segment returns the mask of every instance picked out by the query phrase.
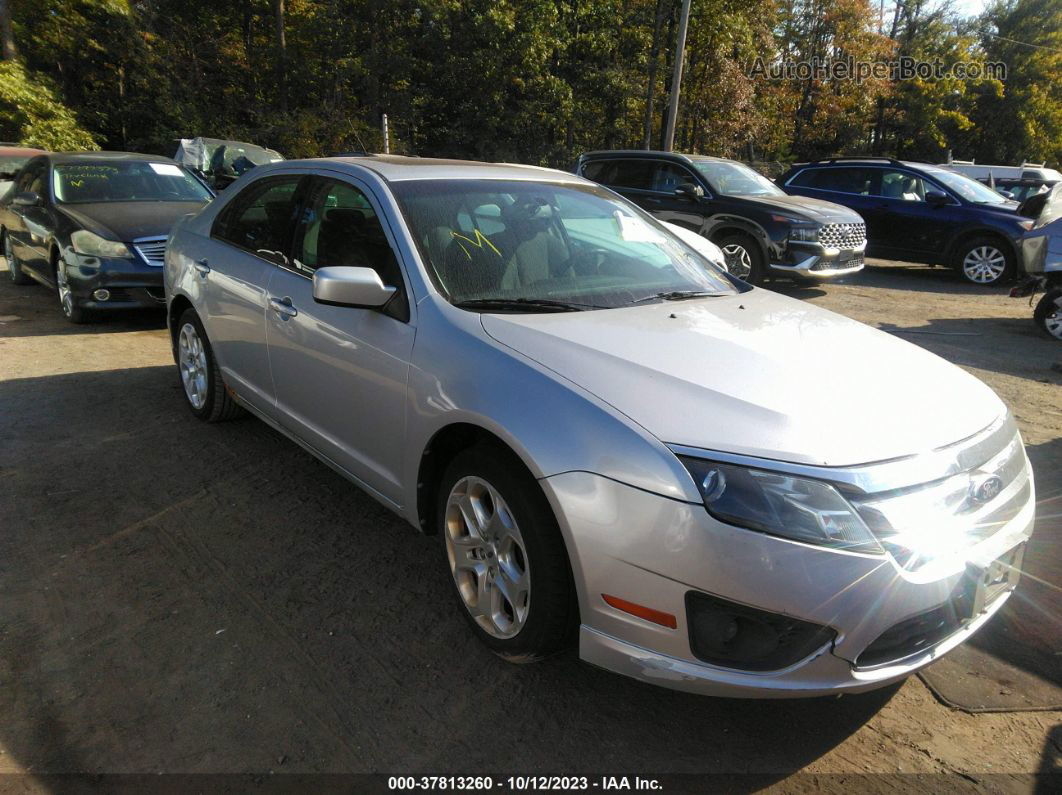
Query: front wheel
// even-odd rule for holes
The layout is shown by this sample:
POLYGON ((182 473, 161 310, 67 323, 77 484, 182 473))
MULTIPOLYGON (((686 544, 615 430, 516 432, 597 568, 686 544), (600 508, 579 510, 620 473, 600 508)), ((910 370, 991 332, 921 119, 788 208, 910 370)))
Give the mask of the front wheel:
POLYGON ((1000 284, 1014 272, 1014 255, 1006 245, 991 237, 983 237, 966 242, 960 248, 956 258, 959 272, 966 281, 982 286, 992 286, 1000 284))
POLYGON ((724 255, 728 271, 732 275, 754 285, 762 284, 765 276, 766 266, 764 256, 759 246, 751 236, 741 233, 732 233, 724 236, 714 241, 719 247, 724 255))
POLYGON ((1062 341, 1062 288, 1056 288, 1046 292, 1037 305, 1034 311, 1034 320, 1043 333, 1056 340, 1062 341))
POLYGON ((32 279, 23 272, 20 263, 14 253, 13 245, 11 241, 10 236, 5 230, 3 233, 3 250, 11 281, 17 285, 24 285, 32 283, 32 279))
POLYGON ((190 409, 197 418, 206 422, 226 421, 241 416, 244 410, 235 402, 226 389, 218 366, 201 321, 194 310, 187 308, 178 321, 176 347, 180 382, 190 409))
POLYGON ((538 484, 510 455, 489 445, 480 445, 457 454, 443 475, 437 507, 438 530, 444 539, 447 561, 462 610, 480 640, 500 656, 512 662, 533 662, 559 650, 570 642, 577 615, 571 574, 564 543, 554 516, 538 484))
POLYGON ((55 277, 57 294, 61 309, 67 320, 74 324, 78 325, 90 322, 93 318, 91 312, 79 305, 70 285, 62 259, 56 262, 55 277))

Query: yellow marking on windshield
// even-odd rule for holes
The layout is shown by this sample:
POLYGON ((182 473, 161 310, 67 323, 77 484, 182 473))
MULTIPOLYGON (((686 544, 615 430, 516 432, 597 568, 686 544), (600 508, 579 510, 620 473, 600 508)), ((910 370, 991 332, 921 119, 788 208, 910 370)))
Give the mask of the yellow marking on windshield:
POLYGON ((467 258, 471 260, 471 254, 460 241, 465 241, 474 247, 482 249, 484 244, 496 253, 500 257, 504 256, 490 241, 487 237, 483 235, 479 229, 474 230, 475 239, 470 238, 451 229, 451 237, 456 240, 467 258))

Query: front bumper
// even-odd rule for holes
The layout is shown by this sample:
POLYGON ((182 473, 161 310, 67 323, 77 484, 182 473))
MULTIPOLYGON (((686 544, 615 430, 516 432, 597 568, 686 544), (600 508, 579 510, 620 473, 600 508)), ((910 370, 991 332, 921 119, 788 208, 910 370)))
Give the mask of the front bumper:
MULTIPOLYGON (((966 572, 964 561, 947 571, 936 569, 933 574, 905 571, 888 556, 839 552, 745 530, 718 522, 702 506, 653 495, 594 474, 573 471, 541 480, 566 537, 581 607, 580 656, 592 664, 654 684, 707 695, 769 698, 825 695, 870 690, 904 678, 966 640, 998 611, 1009 595, 1009 588, 990 602, 984 611, 932 645, 873 666, 860 667, 856 661, 887 629, 948 603, 962 586, 966 572), (738 670, 705 663, 692 653, 685 602, 690 590, 831 628, 837 637, 786 669, 770 671, 738 670), (603 593, 676 616, 674 629, 644 620, 604 602, 603 593)), ((1025 541, 1031 534, 1035 501, 1031 493, 1028 501, 1009 523, 970 549, 965 559, 987 565, 1025 541)))
POLYGON ((80 307, 95 310, 110 310, 165 307, 165 297, 162 268, 146 264, 139 258, 102 258, 77 254, 68 249, 63 256, 66 276, 74 297, 80 307), (97 296, 100 290, 106 291, 106 301, 97 296))
POLYGON ((827 281, 857 273, 864 268, 865 243, 855 248, 838 249, 825 247, 820 244, 790 241, 787 249, 785 261, 770 262, 770 268, 775 275, 787 274, 794 278, 810 281, 827 281))

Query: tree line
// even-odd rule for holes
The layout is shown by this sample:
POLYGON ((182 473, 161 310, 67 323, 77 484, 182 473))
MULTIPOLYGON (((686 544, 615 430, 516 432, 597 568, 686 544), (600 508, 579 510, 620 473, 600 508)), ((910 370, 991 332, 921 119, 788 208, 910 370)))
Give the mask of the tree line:
MULTIPOLYGON (((0 0, 0 138, 54 149, 105 148, 173 154, 177 138, 201 135, 252 141, 297 157, 382 148, 380 115, 389 115, 392 152, 566 166, 587 149, 660 147, 668 102, 680 0, 0 0)), ((869 153, 940 162, 947 155, 1000 163, 1062 160, 1062 0, 997 0, 978 17, 963 17, 944 0, 692 0, 675 149, 752 160, 790 161, 838 153, 869 153), (991 74, 902 79, 884 74, 856 80, 814 73, 773 80, 754 64, 896 61, 901 58, 949 64, 1006 64, 1006 80, 991 74)))

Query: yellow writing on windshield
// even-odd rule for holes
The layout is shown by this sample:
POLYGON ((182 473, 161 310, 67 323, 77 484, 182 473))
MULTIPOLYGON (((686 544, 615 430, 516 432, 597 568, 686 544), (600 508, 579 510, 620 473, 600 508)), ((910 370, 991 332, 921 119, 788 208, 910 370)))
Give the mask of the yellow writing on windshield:
POLYGON ((470 238, 451 229, 451 235, 453 239, 458 241, 458 244, 466 255, 467 258, 471 260, 471 253, 461 241, 464 241, 477 248, 482 249, 485 245, 495 252, 500 258, 502 254, 490 241, 487 237, 482 234, 478 228, 474 232, 475 238, 470 238))

